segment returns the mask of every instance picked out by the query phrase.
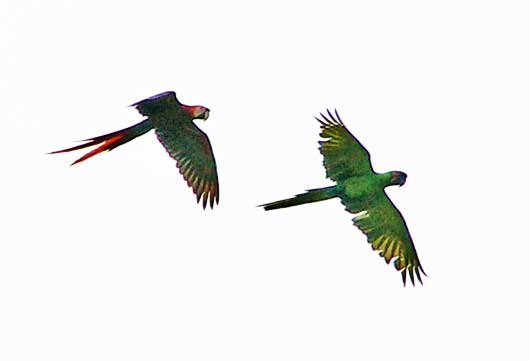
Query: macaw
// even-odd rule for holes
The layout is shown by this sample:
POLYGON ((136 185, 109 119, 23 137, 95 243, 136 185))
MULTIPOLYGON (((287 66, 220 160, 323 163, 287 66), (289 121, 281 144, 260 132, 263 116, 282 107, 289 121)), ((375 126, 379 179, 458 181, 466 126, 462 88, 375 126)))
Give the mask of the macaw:
POLYGON ((384 257, 387 264, 393 259, 395 268, 401 272, 404 287, 408 276, 414 286, 415 276, 422 284, 421 273, 426 275, 419 260, 406 223, 400 212, 385 193, 385 188, 394 185, 402 186, 406 182, 407 175, 400 171, 392 171, 384 173, 377 173, 373 170, 369 153, 366 149, 347 129, 336 110, 334 115, 328 110, 326 115, 320 113, 321 119, 315 117, 320 124, 321 131, 320 136, 324 139, 319 142, 327 177, 334 181, 335 185, 322 188, 308 190, 291 198, 261 205, 266 211, 326 200, 338 197, 348 212, 355 214, 353 222, 366 236, 373 249, 379 251, 380 256, 384 257))
POLYGON ((180 172, 195 194, 198 204, 202 196, 202 205, 205 209, 208 202, 211 208, 219 201, 219 190, 217 170, 212 148, 207 135, 194 124, 193 119, 200 119, 207 120, 209 113, 209 109, 203 106, 191 106, 182 104, 177 100, 175 92, 167 91, 132 104, 146 119, 139 123, 127 128, 107 134, 84 140, 84 144, 65 149, 52 152, 50 154, 68 152, 93 146, 97 147, 72 163, 71 165, 81 162, 103 151, 109 151, 138 137, 154 129, 158 138, 170 156, 175 160, 180 172))

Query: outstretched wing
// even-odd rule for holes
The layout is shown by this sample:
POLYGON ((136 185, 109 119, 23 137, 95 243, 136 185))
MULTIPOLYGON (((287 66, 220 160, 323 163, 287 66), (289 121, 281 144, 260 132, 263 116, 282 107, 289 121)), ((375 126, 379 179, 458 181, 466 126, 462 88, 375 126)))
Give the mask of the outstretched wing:
POLYGON ((170 126, 157 126, 155 130, 158 138, 170 156, 177 161, 177 166, 180 172, 197 197, 198 203, 202 196, 203 209, 209 201, 210 207, 213 209, 214 202, 218 204, 219 198, 219 189, 216 165, 211 145, 206 134, 199 129, 193 122, 186 124, 180 123, 178 127, 170 126))
POLYGON ((325 140, 319 141, 320 147, 320 151, 324 158, 324 166, 328 177, 335 181, 341 181, 353 176, 369 174, 373 172, 370 160, 370 154, 364 147, 348 130, 343 123, 336 110, 335 113, 336 117, 328 110, 328 116, 320 114, 322 119, 316 118, 321 123, 321 131, 320 136, 325 140))
POLYGON ((388 264, 394 258, 394 265, 397 270, 402 272, 403 283, 406 285, 407 273, 413 285, 415 284, 415 277, 422 283, 420 272, 426 275, 421 265, 405 221, 399 211, 391 201, 383 190, 372 196, 362 204, 355 200, 342 200, 347 210, 353 213, 358 213, 362 207, 362 212, 353 219, 353 223, 367 236, 369 242, 374 250, 378 250, 380 254, 388 264))

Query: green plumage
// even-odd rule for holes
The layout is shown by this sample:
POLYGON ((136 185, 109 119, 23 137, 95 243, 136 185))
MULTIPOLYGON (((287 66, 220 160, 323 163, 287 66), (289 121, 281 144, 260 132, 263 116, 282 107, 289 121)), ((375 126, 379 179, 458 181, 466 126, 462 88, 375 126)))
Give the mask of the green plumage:
POLYGON ((345 127, 337 112, 333 115, 328 111, 328 116, 321 114, 322 119, 317 119, 321 125, 321 132, 320 151, 323 156, 327 177, 336 182, 336 186, 310 190, 292 198, 262 205, 265 210, 270 210, 294 206, 338 197, 348 212, 354 214, 353 222, 366 236, 373 249, 378 251, 388 264, 392 259, 397 270, 401 272, 404 286, 408 276, 414 286, 415 278, 422 283, 421 274, 425 274, 419 260, 406 224, 401 214, 388 197, 384 191, 385 187, 392 185, 404 185, 406 178, 406 173, 396 171, 380 174, 373 171, 369 153, 355 137, 345 127))
POLYGON ((303 204, 316 202, 333 198, 337 196, 337 191, 335 186, 334 186, 324 188, 308 190, 304 193, 296 195, 295 197, 263 205, 265 210, 274 210, 274 209, 290 207, 303 204))

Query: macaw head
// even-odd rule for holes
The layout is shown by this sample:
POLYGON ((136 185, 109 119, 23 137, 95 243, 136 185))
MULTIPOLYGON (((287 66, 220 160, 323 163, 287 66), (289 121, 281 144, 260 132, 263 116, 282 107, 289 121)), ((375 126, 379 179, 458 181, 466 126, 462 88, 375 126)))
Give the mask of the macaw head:
POLYGON ((399 171, 395 171, 391 172, 391 185, 397 185, 401 186, 405 184, 407 176, 407 174, 403 172, 399 171))
POLYGON ((193 119, 201 119, 206 120, 208 119, 210 110, 207 108, 203 106, 186 106, 187 111, 188 111, 192 118, 193 119))

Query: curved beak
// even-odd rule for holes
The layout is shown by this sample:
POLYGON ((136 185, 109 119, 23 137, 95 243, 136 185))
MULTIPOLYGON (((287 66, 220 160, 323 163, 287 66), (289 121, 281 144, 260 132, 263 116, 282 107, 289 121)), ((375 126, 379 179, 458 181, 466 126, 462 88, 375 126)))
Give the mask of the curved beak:
POLYGON ((406 183, 407 175, 404 175, 403 179, 399 186, 401 187, 406 183))

